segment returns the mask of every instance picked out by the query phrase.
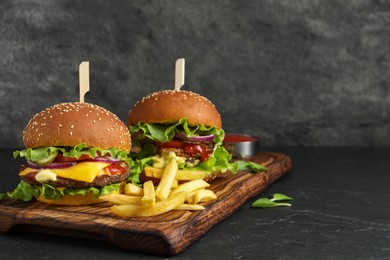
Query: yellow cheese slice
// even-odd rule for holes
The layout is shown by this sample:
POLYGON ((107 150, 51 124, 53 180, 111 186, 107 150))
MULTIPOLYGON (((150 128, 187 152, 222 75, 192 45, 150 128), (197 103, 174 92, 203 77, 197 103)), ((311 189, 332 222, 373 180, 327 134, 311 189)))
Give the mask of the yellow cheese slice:
MULTIPOLYGON (((111 163, 99 162, 82 162, 68 168, 58 169, 50 169, 58 176, 64 178, 69 179, 86 182, 91 182, 98 176, 100 175, 109 174, 105 171, 100 171, 109 165, 111 163)), ((36 169, 28 168, 19 173, 20 177, 32 172, 37 171, 36 169)))
POLYGON ((20 175, 18 176, 24 176, 32 172, 36 172, 40 170, 36 169, 35 169, 27 167, 28 168, 26 168, 18 174, 20 175))

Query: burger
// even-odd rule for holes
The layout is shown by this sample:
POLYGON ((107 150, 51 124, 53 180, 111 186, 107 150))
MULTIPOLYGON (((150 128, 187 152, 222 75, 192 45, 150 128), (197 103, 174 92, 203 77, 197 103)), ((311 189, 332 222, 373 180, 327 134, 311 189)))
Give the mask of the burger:
POLYGON ((232 157, 222 145, 225 133, 222 127, 221 116, 213 103, 206 98, 200 95, 189 91, 181 90, 165 90, 152 93, 138 101, 129 112, 127 123, 131 134, 134 145, 131 155, 136 160, 143 160, 142 166, 149 165, 158 168, 163 168, 172 157, 176 157, 179 164, 179 168, 183 169, 200 170, 206 173, 205 180, 209 181, 217 177, 222 173, 229 171, 234 173, 240 170, 250 169, 255 171, 264 170, 263 166, 250 162, 239 161, 231 162, 232 157))
POLYGON ((23 132, 23 138, 26 149, 14 152, 14 158, 21 157, 26 158, 26 163, 21 166, 19 174, 21 181, 15 190, 8 193, 9 197, 25 201, 36 200, 50 204, 67 205, 83 205, 100 203, 99 196, 120 192, 130 175, 129 167, 130 163, 128 156, 131 148, 131 139, 127 127, 116 115, 101 107, 88 103, 71 102, 58 104, 44 110, 35 115, 28 123, 23 132))

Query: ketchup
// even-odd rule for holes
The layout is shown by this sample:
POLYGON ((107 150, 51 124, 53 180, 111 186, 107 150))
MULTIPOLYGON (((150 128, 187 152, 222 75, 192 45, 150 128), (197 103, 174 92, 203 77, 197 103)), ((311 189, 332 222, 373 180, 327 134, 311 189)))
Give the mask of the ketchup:
POLYGON ((203 145, 199 144, 188 144, 183 147, 184 152, 191 156, 192 157, 196 156, 194 155, 200 156, 200 160, 201 162, 205 161, 209 158, 211 151, 212 150, 203 145))
POLYGON ((113 163, 109 165, 105 168, 109 173, 109 174, 113 175, 118 174, 122 174, 126 172, 126 168, 123 167, 116 163, 113 163))
POLYGON ((239 142, 253 142, 258 140, 254 137, 246 135, 234 134, 226 134, 224 138, 224 142, 236 143, 239 142))
POLYGON ((189 143, 178 140, 173 139, 173 140, 166 142, 161 143, 159 142, 155 142, 156 146, 159 148, 181 149, 182 149, 188 156, 199 159, 201 162, 205 161, 209 158, 212 153, 213 149, 209 147, 206 145, 198 143, 189 143))

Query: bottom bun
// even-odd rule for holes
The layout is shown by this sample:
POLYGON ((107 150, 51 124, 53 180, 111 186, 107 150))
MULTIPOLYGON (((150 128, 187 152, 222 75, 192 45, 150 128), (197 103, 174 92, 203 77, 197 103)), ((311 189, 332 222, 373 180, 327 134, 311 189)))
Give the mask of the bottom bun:
POLYGON ((105 202, 96 198, 91 195, 87 194, 88 195, 80 195, 66 196, 59 199, 47 199, 40 195, 37 199, 38 201, 43 202, 49 204, 57 205, 72 206, 88 205, 100 203, 105 202))
MULTIPOLYGON (((91 194, 83 195, 77 194, 79 195, 66 196, 59 199, 47 199, 40 195, 37 199, 38 201, 54 205, 72 206, 76 206, 89 205, 96 204, 106 202, 106 201, 96 198, 92 195, 91 194)), ((118 193, 120 192, 114 192, 110 194, 118 193)))
POLYGON ((215 179, 223 175, 223 173, 219 171, 215 171, 217 172, 213 172, 208 175, 204 178, 204 181, 209 182, 210 182, 215 179))
MULTIPOLYGON (((44 203, 56 205, 71 206, 76 206, 89 205, 101 203, 106 202, 106 201, 98 199, 91 194, 81 195, 82 194, 78 194, 76 195, 68 195, 58 199, 48 199, 40 195, 36 198, 39 201, 44 203)), ((119 190, 111 192, 110 194, 118 194, 123 193, 124 186, 126 185, 126 181, 124 181, 120 183, 120 185, 119 190)))

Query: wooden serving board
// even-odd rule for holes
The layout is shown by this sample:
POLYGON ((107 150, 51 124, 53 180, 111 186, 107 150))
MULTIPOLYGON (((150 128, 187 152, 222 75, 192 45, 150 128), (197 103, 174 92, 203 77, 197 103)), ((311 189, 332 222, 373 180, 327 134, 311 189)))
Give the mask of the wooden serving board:
POLYGON ((215 192, 218 198, 211 202, 203 203, 206 209, 202 211, 173 211, 153 217, 124 218, 118 217, 111 212, 109 207, 106 203, 89 206, 57 206, 36 202, 24 202, 7 199, 0 200, 0 234, 23 232, 34 232, 108 241, 124 249, 134 251, 166 256, 178 254, 184 250, 217 224, 225 219, 237 210, 249 199, 260 194, 272 183, 292 169, 292 161, 287 155, 276 153, 260 153, 249 160, 268 166, 268 172, 250 173, 240 172, 236 174, 227 174, 212 181, 209 188, 215 192))

